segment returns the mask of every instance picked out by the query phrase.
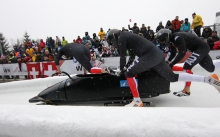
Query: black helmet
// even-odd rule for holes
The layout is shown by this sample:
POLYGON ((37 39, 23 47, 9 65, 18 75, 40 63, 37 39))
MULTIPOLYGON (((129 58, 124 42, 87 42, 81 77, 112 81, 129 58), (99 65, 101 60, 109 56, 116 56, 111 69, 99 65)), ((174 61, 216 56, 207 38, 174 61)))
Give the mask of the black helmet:
POLYGON ((116 29, 112 29, 108 32, 107 36, 107 40, 108 44, 112 43, 114 45, 112 46, 118 47, 118 38, 121 32, 119 31, 121 30, 116 29))
POLYGON ((166 42, 163 44, 169 45, 172 34, 172 32, 168 29, 161 29, 157 32, 156 37, 159 42, 166 42))

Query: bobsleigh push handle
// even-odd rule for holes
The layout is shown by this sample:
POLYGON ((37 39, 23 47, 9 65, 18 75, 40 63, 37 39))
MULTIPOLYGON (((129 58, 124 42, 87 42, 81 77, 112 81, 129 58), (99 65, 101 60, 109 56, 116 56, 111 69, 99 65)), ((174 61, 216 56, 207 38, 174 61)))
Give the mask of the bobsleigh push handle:
MULTIPOLYGON (((72 80, 74 80, 72 78, 67 72, 63 71, 61 72, 66 75, 72 80)), ((52 78, 54 75, 60 74, 56 72, 57 73, 52 74, 52 78)))

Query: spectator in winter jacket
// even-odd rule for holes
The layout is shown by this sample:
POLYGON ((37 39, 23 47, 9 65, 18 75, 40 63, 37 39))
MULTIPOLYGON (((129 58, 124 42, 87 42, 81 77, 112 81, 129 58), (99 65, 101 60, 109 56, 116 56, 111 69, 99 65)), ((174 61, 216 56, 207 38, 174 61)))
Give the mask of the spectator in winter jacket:
POLYGON ((213 50, 214 43, 218 41, 219 39, 219 37, 217 35, 217 31, 213 31, 211 37, 208 38, 207 42, 209 45, 211 50, 212 48, 213 50))
POLYGON ((110 57, 111 56, 111 52, 110 51, 105 45, 102 50, 102 57, 110 57))
POLYGON ((61 42, 62 46, 66 46, 64 45, 68 44, 68 42, 63 35, 62 40, 62 44, 61 42))
POLYGON ((39 50, 42 51, 45 47, 45 41, 44 43, 43 39, 40 40, 39 50))
POLYGON ((111 57, 115 57, 119 56, 119 54, 117 50, 117 48, 116 50, 114 46, 111 46, 111 51, 110 49, 111 55, 111 57))
POLYGON ((145 24, 142 24, 142 27, 140 29, 140 33, 142 33, 144 38, 147 38, 147 27, 146 29, 145 24))
POLYGON ((122 27, 122 31, 127 31, 129 30, 124 28, 126 27, 122 27))
POLYGON ((96 33, 93 33, 93 40, 95 40, 98 36, 97 37, 96 33))
POLYGON ((201 16, 196 14, 197 13, 193 13, 192 15, 193 19, 191 26, 192 30, 193 28, 195 32, 200 38, 201 36, 201 28, 203 25, 204 24, 201 16))
POLYGON ((131 29, 130 26, 131 25, 128 25, 128 29, 131 30, 132 30, 133 33, 138 34, 139 34, 140 31, 138 25, 137 27, 137 23, 134 23, 134 25, 131 29))
POLYGON ((103 32, 103 28, 100 28, 100 33, 99 31, 98 35, 100 38, 100 40, 102 40, 106 34, 104 30, 103 32))
POLYGON ((106 39, 106 37, 104 37, 101 41, 100 43, 102 44, 102 47, 105 46, 109 49, 110 48, 108 43, 106 39))
POLYGON ((159 24, 156 29, 156 33, 157 32, 161 29, 165 27, 162 25, 162 22, 159 22, 159 24))
POLYGON ((57 36, 56 37, 55 45, 59 44, 57 43, 62 41, 60 39, 58 36, 57 36))
POLYGON ((35 62, 42 62, 43 60, 43 56, 42 58, 41 52, 37 52, 36 54, 36 58, 35 62))
POLYGON ((172 32, 172 24, 170 20, 168 20, 165 26, 165 28, 171 30, 172 32))
POLYGON ((172 28, 173 32, 179 32, 180 30, 181 25, 181 21, 179 20, 179 16, 175 16, 177 17, 172 21, 172 28))
POLYGON ((190 30, 190 26, 191 26, 189 21, 188 23, 188 17, 187 19, 186 17, 184 22, 181 26, 180 31, 189 32, 190 30))
POLYGON ((80 36, 78 36, 75 42, 76 43, 82 44, 82 38, 81 40, 80 36))
POLYGON ((151 29, 149 25, 147 28, 147 31, 146 35, 148 36, 146 36, 149 41, 150 38, 150 34, 153 34, 154 36, 154 31, 152 30, 151 29))
POLYGON ((210 27, 206 27, 206 29, 205 27, 202 33, 202 37, 205 39, 209 38, 210 36, 211 38, 212 33, 212 29, 210 27))
POLYGON ((83 36, 87 39, 85 40, 91 40, 90 36, 89 36, 88 32, 85 32, 85 36, 83 36))

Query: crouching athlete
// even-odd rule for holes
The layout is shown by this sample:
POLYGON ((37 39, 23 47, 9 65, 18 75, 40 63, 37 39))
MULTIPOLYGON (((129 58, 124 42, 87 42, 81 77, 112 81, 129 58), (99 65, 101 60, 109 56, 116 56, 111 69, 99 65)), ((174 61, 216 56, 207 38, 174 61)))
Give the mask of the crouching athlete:
POLYGON ((218 76, 213 77, 213 75, 207 76, 203 76, 185 73, 175 74, 172 70, 170 66, 165 62, 164 55, 152 42, 144 38, 132 33, 126 31, 122 32, 116 29, 113 29, 109 31, 107 38, 108 42, 113 42, 114 45, 119 49, 120 53, 120 70, 122 74, 124 74, 128 82, 131 92, 133 96, 133 101, 129 104, 125 106, 132 107, 142 107, 143 103, 140 98, 136 81, 134 77, 138 74, 148 70, 150 69, 154 69, 157 73, 166 79, 171 82, 184 81, 194 81, 207 83, 213 85, 219 92, 220 90, 220 83, 218 79, 218 76), (126 51, 128 50, 130 54, 130 58, 126 64, 126 51), (135 56, 137 56, 136 60, 135 56))
POLYGON ((55 63, 57 68, 57 73, 61 73, 60 65, 59 64, 59 60, 63 58, 62 57, 63 55, 67 57, 67 58, 72 57, 74 57, 88 72, 93 73, 109 73, 106 69, 95 67, 93 67, 90 61, 91 61, 91 57, 89 49, 86 45, 75 43, 69 43, 60 49, 55 59, 55 63))
MULTIPOLYGON (((220 69, 220 61, 218 61, 214 63, 213 62, 209 54, 210 48, 208 44, 203 40, 199 37, 191 33, 185 32, 177 32, 172 34, 171 30, 165 29, 161 29, 157 34, 157 39, 158 39, 160 43, 164 44, 170 47, 170 51, 171 53, 169 59, 168 57, 168 62, 170 67, 173 68, 174 65, 184 58, 185 55, 188 49, 189 50, 193 53, 188 57, 183 66, 183 71, 190 73, 192 73, 191 69, 196 65, 198 64, 203 67, 206 71, 211 72, 213 72, 220 69), (178 50, 178 54, 176 55, 177 50, 178 50)), ((173 94, 180 97, 183 96, 189 96, 190 94, 190 83, 186 83, 186 84, 183 90, 178 92, 174 92, 173 94)))

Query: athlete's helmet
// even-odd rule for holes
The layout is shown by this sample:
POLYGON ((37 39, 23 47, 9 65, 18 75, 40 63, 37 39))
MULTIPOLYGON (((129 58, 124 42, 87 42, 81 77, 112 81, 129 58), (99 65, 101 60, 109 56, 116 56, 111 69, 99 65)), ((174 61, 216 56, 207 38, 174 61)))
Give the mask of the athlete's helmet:
POLYGON ((115 46, 117 49, 118 47, 118 38, 121 32, 120 30, 116 29, 112 29, 108 32, 107 36, 107 40, 108 44, 112 43, 114 47, 115 46))
POLYGON ((157 32, 156 36, 157 40, 161 43, 162 42, 164 43, 162 44, 169 45, 172 34, 172 32, 168 29, 161 29, 157 32))

